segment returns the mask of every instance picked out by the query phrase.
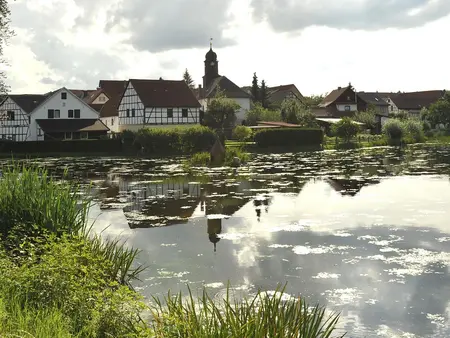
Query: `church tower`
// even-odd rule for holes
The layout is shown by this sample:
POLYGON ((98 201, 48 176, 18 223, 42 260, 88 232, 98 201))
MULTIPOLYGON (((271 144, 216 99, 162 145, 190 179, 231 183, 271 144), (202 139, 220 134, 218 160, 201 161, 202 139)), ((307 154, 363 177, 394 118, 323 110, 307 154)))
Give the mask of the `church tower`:
POLYGON ((206 53, 205 58, 204 65, 205 63, 205 74, 203 77, 203 87, 207 89, 214 79, 220 76, 218 72, 218 64, 217 55, 212 49, 212 43, 210 43, 210 50, 206 53))

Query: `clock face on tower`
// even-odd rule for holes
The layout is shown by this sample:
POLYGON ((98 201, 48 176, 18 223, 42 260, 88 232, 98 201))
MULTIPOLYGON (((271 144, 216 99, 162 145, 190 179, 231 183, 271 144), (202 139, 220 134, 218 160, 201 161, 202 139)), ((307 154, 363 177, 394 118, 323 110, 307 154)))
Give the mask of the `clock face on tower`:
POLYGON ((215 62, 213 61, 209 64, 212 66, 216 65, 215 64, 215 62))

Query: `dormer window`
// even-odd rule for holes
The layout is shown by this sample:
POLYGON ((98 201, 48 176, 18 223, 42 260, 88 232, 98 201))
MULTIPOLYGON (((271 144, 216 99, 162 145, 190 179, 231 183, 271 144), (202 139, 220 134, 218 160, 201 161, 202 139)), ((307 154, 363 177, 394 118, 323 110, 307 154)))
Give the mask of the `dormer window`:
POLYGON ((61 98, 62 100, 66 100, 67 98, 67 93, 65 92, 61 92, 61 98))

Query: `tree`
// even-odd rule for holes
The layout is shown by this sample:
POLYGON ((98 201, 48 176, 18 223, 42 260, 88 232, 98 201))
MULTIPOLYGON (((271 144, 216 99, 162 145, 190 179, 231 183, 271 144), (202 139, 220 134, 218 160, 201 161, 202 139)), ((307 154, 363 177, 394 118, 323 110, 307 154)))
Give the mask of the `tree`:
MULTIPOLYGON (((10 28, 10 11, 7 0, 0 0, 0 64, 4 64, 6 62, 3 58, 3 48, 7 43, 9 38, 13 36, 14 32, 10 28)), ((0 94, 6 94, 9 89, 5 82, 6 76, 4 72, 0 70, 0 94)))
POLYGON ((372 110, 368 109, 368 110, 360 112, 358 112, 355 114, 353 119, 358 122, 363 123, 368 129, 372 130, 376 128, 376 121, 375 112, 372 110))
POLYGON ((434 128, 437 125, 442 125, 446 126, 450 125, 450 93, 447 92, 444 96, 436 102, 431 105, 428 110, 428 114, 427 118, 434 128))
POLYGON ((270 104, 269 99, 269 95, 265 80, 262 80, 260 89, 259 94, 259 101, 261 104, 263 108, 268 108, 270 104))
POLYGON ((258 79, 256 73, 256 71, 253 75, 252 85, 251 90, 252 99, 254 103, 259 102, 259 90, 258 79))
POLYGON ((233 128, 235 124, 236 118, 236 113, 240 108, 239 104, 238 104, 233 100, 228 98, 224 95, 223 91, 219 88, 213 98, 209 100, 205 114, 204 121, 207 126, 214 129, 223 131, 223 129, 227 128, 233 128))
POLYGON ((359 130, 359 128, 357 124, 348 117, 344 117, 337 123, 332 127, 333 131, 336 135, 337 136, 343 138, 345 143, 349 143, 357 134, 359 130))
POLYGON ((281 115, 284 122, 295 124, 299 124, 305 127, 316 127, 317 125, 316 119, 314 114, 297 99, 293 98, 286 99, 282 102, 281 111, 281 115))
POLYGON ((185 81, 189 88, 194 89, 195 87, 194 81, 189 73, 187 67, 183 75, 184 82, 185 81))
POLYGON ((304 103, 305 107, 310 108, 312 108, 316 107, 323 101, 324 97, 323 95, 313 95, 311 96, 305 96, 304 99, 304 103))
POLYGON ((246 125, 251 126, 258 125, 256 124, 260 121, 266 121, 271 122, 278 121, 282 121, 281 115, 279 111, 276 111, 265 108, 258 102, 253 105, 252 109, 248 110, 246 113, 246 125))

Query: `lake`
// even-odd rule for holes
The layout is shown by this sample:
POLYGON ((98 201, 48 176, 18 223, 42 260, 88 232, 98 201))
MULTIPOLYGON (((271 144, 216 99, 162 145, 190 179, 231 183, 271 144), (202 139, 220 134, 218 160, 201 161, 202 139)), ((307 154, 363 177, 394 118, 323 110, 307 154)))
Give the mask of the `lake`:
POLYGON ((311 304, 319 303, 341 313, 340 330, 348 332, 347 337, 445 337, 450 335, 450 146, 411 146, 407 149, 379 148, 348 151, 331 151, 291 154, 255 154, 248 165, 236 170, 228 168, 198 168, 187 174, 181 165, 182 157, 165 159, 109 158, 53 158, 31 160, 59 176, 67 169, 71 178, 90 188, 96 202, 91 215, 96 220, 95 229, 107 236, 121 236, 128 244, 143 250, 138 261, 149 266, 135 287, 148 298, 186 289, 187 283, 194 291, 206 286, 211 295, 219 298, 223 296, 228 281, 236 290, 250 294, 259 289, 270 291, 287 282, 287 294, 304 296, 311 304))

